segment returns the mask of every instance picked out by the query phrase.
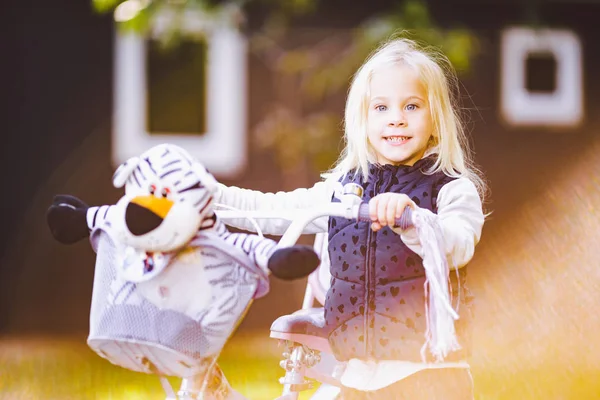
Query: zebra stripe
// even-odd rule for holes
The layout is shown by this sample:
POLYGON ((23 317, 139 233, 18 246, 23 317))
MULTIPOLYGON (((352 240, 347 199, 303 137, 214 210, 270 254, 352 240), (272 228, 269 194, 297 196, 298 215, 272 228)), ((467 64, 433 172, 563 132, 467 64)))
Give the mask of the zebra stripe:
POLYGON ((202 206, 202 210, 198 211, 201 213, 204 208, 205 208, 207 204, 209 204, 212 199, 212 198, 211 194, 207 191, 208 192, 205 192, 201 198, 193 204, 193 207, 197 207, 201 204, 206 201, 206 203, 202 206))
POLYGON ((162 179, 171 174, 176 172, 180 172, 181 170, 181 168, 177 168, 166 172, 159 176, 160 179, 162 179))
POLYGON ((92 224, 92 228, 96 226, 96 220, 98 212, 100 208, 98 207, 97 207, 94 214, 92 224))
POLYGON ((140 174, 143 180, 146 180, 146 178, 139 164, 138 165, 136 168, 136 172, 137 170, 140 174))
POLYGON ((101 206, 93 206, 88 209, 86 217, 88 228, 91 230, 100 225, 109 219, 112 210, 115 205, 105 205, 101 206))
MULTIPOLYGON (((268 261, 276 249, 277 243, 271 239, 262 237, 255 234, 237 232, 233 233, 228 230, 224 223, 223 223, 215 217, 215 225, 213 228, 216 234, 229 245, 240 249, 258 266, 264 270, 266 270, 268 265, 268 261)), ((197 234, 200 235, 201 231, 197 234)))
POLYGON ((197 189, 201 189, 205 187, 198 181, 186 188, 179 190, 178 193, 182 193, 187 191, 197 189))
POLYGON ((141 188, 141 185, 138 179, 136 174, 136 170, 132 171, 132 176, 139 188, 140 186, 141 188))
POLYGON ((155 169, 153 167, 149 157, 146 157, 144 160, 147 164, 153 173, 156 175, 157 173, 155 169))
POLYGON ((165 168, 170 166, 181 162, 181 160, 180 159, 176 159, 174 160, 169 162, 163 165, 162 168, 165 169, 165 168))

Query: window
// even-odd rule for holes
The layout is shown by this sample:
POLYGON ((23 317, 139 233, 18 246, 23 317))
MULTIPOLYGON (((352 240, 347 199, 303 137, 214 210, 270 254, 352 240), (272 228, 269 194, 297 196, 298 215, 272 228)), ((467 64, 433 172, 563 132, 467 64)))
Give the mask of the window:
POLYGON ((565 30, 517 28, 510 28, 502 31, 500 106, 500 111, 504 120, 512 126, 576 127, 582 121, 584 112, 583 101, 582 60, 580 40, 575 33, 565 30))
POLYGON ((531 93, 535 92, 540 93, 552 93, 556 91, 557 87, 557 61, 552 52, 541 52, 539 53, 531 53, 527 55, 524 66, 526 78, 525 85, 525 89, 531 93))
POLYGON ((133 156, 138 155, 155 145, 166 142, 178 145, 186 149, 209 169, 217 178, 235 178, 245 170, 247 159, 247 128, 246 123, 247 93, 247 40, 233 24, 211 24, 208 16, 196 14, 186 14, 182 27, 195 35, 207 38, 204 42, 184 41, 181 46, 171 52, 162 52, 155 40, 136 34, 122 32, 116 23, 115 41, 114 110, 112 145, 112 156, 115 167, 133 156))
POLYGON ((165 133, 196 134, 203 135, 206 130, 207 62, 207 42, 186 40, 174 47, 166 48, 154 40, 147 40, 146 74, 147 100, 147 129, 150 134, 165 133))

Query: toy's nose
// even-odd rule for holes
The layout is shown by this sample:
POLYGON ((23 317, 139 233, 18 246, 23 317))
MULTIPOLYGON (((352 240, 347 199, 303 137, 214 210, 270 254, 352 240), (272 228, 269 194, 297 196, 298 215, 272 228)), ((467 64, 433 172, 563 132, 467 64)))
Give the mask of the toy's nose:
POLYGON ((127 206, 125 212, 125 218, 126 226, 133 235, 140 236, 152 231, 158 227, 162 223, 163 219, 149 209, 133 202, 130 202, 127 206))

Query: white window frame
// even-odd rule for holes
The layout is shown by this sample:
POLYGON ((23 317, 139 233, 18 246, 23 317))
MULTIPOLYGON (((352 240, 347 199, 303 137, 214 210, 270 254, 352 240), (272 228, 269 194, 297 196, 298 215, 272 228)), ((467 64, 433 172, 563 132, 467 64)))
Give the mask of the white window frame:
POLYGON ((581 46, 579 38, 573 31, 562 29, 536 29, 520 27, 510 27, 501 32, 501 66, 500 109, 503 119, 512 126, 559 127, 576 127, 582 122, 584 115, 583 95, 584 96, 581 46), (528 54, 544 52, 553 54, 557 62, 555 91, 551 93, 533 93, 526 89, 526 70, 525 65, 528 54))
MULTIPOLYGON (((112 159, 115 167, 133 156, 138 155, 153 146, 163 143, 172 143, 183 147, 204 164, 207 169, 217 177, 232 178, 237 176, 245 169, 247 161, 247 40, 237 28, 221 21, 207 21, 195 14, 186 15, 186 24, 182 27, 189 33, 205 33, 207 40, 206 132, 201 135, 173 132, 147 132, 146 39, 143 35, 132 32, 121 32, 115 22, 114 65, 114 94, 112 144, 112 159)), ((165 26, 168 16, 163 19, 158 18, 154 25, 153 35, 158 35, 165 26)))

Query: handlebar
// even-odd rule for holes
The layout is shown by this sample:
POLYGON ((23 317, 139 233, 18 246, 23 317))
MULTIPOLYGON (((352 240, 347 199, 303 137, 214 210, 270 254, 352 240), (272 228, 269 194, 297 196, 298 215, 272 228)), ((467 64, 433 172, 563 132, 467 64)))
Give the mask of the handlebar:
MULTIPOLYGON (((292 222, 278 242, 278 247, 286 247, 294 245, 306 227, 314 220, 321 217, 328 216, 343 217, 356 220, 363 222, 371 222, 369 211, 369 207, 367 202, 345 201, 343 198, 341 202, 332 202, 305 209, 257 210, 215 210, 219 218, 223 220, 244 218, 251 219, 284 219, 292 222)), ((399 227, 402 229, 406 229, 414 225, 412 217, 412 207, 406 207, 400 218, 396 219, 394 227, 399 227)))
MULTIPOLYGON (((398 227, 404 230, 413 226, 412 215, 412 207, 407 206, 404 210, 400 217, 395 219, 395 223, 393 227, 398 227)), ((369 213, 369 208, 368 203, 364 202, 359 205, 358 214, 358 220, 362 222, 370 222, 371 220, 369 213)))

